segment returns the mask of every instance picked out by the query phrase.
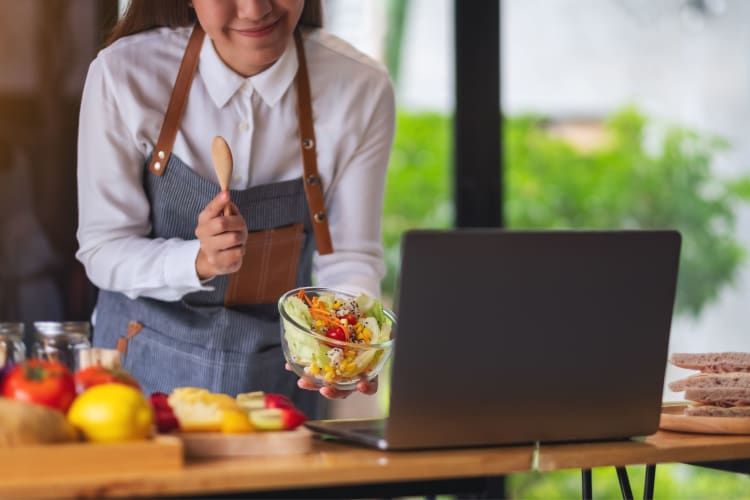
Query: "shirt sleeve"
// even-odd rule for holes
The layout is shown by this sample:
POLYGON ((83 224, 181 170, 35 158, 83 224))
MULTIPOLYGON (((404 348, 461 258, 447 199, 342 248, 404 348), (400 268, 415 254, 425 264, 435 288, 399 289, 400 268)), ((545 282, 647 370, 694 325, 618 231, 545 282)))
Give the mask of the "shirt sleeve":
POLYGON ((77 234, 79 246, 76 256, 84 266, 91 283, 102 289, 120 292, 131 298, 142 296, 168 301, 178 300, 187 293, 212 288, 201 285, 195 269, 195 262, 199 248, 199 240, 150 238, 150 207, 142 183, 146 159, 119 109, 111 78, 100 55, 90 66, 83 92, 80 115, 78 145, 78 210, 79 224, 77 234))
POLYGON ((386 174, 395 131, 395 101, 392 83, 384 76, 373 90, 376 97, 371 108, 363 110, 370 118, 358 147, 349 160, 335 176, 327 193, 329 225, 335 253, 327 255, 316 255, 314 270, 318 285, 356 292, 363 292, 375 297, 380 297, 380 283, 385 273, 381 235, 381 225, 386 174))

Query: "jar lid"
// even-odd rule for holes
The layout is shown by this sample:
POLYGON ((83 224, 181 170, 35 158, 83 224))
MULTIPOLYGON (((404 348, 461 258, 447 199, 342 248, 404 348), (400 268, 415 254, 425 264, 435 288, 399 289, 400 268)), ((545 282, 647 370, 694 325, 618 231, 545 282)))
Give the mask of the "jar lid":
POLYGON ((11 337, 15 338, 22 339, 24 331, 24 323, 20 322, 0 322, 0 337, 11 337))
POLYGON ((34 322, 37 337, 51 337, 68 335, 72 334, 81 336, 90 337, 90 324, 87 322, 61 322, 41 321, 39 322, 34 322))

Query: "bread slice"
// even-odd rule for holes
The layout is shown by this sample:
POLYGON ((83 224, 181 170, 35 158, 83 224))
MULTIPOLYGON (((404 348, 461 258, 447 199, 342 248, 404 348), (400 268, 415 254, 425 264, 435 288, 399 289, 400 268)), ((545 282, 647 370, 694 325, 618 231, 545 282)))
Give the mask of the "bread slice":
POLYGON ((722 417, 750 417, 750 406, 745 406, 723 407, 712 405, 698 405, 694 406, 689 406, 684 409, 684 415, 695 416, 722 417))
POLYGON ((205 389, 190 387, 178 387, 168 396, 168 402, 176 416, 182 431, 190 432, 213 431, 221 431, 227 413, 245 413, 236 403, 234 398, 226 394, 218 393, 212 393, 205 389))
POLYGON ((750 389, 750 372, 730 372, 728 373, 705 373, 697 374, 678 380, 671 382, 668 386, 672 391, 679 392, 686 390, 688 388, 694 388, 707 389, 721 387, 733 387, 746 388, 750 389))
POLYGON ((673 353, 670 358, 670 362, 674 365, 683 368, 700 370, 705 373, 744 372, 750 372, 750 352, 713 352, 711 353, 673 353))
POLYGON ((725 407, 730 406, 745 406, 750 405, 750 388, 730 387, 717 387, 708 389, 700 388, 687 388, 685 392, 685 399, 701 403, 725 407))

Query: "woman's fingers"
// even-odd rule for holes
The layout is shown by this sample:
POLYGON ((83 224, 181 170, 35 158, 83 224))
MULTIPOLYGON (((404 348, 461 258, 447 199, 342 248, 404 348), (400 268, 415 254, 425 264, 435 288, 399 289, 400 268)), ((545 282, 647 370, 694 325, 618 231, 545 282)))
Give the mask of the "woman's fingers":
POLYGON ((224 191, 220 193, 210 201, 199 215, 195 233, 196 237, 200 240, 200 250, 196 265, 196 269, 200 278, 229 274, 236 271, 241 267, 247 239, 247 226, 236 205, 230 201, 228 192, 224 191), (230 207, 231 215, 227 216, 222 215, 226 206, 230 207))
POLYGON ((378 389, 378 379, 377 377, 370 382, 364 381, 360 381, 357 385, 357 390, 365 394, 370 395, 375 394, 378 389))
POLYGON ((198 222, 199 225, 222 214, 225 206, 230 202, 229 191, 223 191, 219 193, 210 201, 199 215, 198 222))
MULTIPOLYGON (((326 386, 319 388, 311 381, 304 377, 301 377, 297 383, 298 387, 307 390, 319 390, 320 394, 329 399, 344 399, 353 393, 353 390, 341 390, 330 386, 326 386)), ((378 382, 377 378, 370 382, 360 381, 357 385, 357 390, 362 393, 368 395, 376 394, 378 387, 378 382)), ((284 366, 287 370, 291 371, 288 363, 284 366)))

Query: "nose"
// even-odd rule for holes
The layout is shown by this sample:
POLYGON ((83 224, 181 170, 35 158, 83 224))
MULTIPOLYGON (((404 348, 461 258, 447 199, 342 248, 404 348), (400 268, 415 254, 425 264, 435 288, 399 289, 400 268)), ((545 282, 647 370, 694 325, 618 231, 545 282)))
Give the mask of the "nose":
POLYGON ((237 17, 239 18, 248 19, 252 21, 260 21, 270 14, 272 10, 272 0, 237 0, 237 17))

